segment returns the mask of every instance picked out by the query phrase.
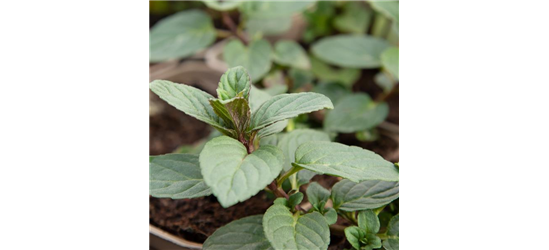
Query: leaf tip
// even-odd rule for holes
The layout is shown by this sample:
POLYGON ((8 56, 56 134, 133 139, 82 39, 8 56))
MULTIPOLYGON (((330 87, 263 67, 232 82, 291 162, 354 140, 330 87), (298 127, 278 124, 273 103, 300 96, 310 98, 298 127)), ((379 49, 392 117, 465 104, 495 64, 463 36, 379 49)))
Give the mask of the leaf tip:
POLYGON ((155 80, 149 83, 149 88, 152 89, 154 89, 152 88, 160 84, 160 80, 155 80))

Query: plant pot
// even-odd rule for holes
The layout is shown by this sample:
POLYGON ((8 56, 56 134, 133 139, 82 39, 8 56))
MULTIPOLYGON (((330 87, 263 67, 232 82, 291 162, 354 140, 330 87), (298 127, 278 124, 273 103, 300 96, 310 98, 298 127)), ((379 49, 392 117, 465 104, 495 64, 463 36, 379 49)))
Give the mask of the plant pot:
POLYGON ((172 81, 178 83, 184 83, 201 89, 209 93, 215 93, 219 79, 223 73, 207 66, 204 62, 197 60, 188 60, 181 63, 173 62, 173 61, 155 65, 150 68, 150 81, 159 79, 172 81))
POLYGON ((167 71, 174 68, 178 66, 179 64, 178 60, 172 60, 164 62, 151 64, 149 68, 149 75, 150 79, 156 79, 155 75, 163 75, 163 72, 167 71))
POLYGON ((173 250, 194 249, 201 249, 203 244, 190 241, 184 239, 171 234, 159 228, 149 224, 149 231, 151 236, 150 239, 150 246, 156 249, 160 250, 169 249, 173 250))

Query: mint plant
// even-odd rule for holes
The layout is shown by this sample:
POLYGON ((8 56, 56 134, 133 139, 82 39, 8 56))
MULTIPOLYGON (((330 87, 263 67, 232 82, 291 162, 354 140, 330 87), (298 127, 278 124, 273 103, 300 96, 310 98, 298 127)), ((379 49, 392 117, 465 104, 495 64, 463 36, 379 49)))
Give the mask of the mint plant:
POLYGON ((227 39, 222 50, 221 59, 230 67, 243 66, 249 71, 252 83, 262 83, 269 91, 298 92, 306 90, 321 93, 330 98, 335 107, 333 111, 327 111, 320 119, 325 119, 324 130, 330 134, 345 133, 355 133, 358 140, 374 140, 379 137, 376 127, 385 121, 389 113, 388 105, 385 101, 395 90, 399 79, 398 60, 399 2, 371 0, 361 2, 353 1, 230 1, 202 0, 207 11, 199 9, 185 10, 163 19, 150 30, 150 62, 158 62, 184 58, 207 48, 218 39, 227 39), (377 69, 381 69, 374 78, 375 82, 384 92, 374 99, 365 93, 355 94, 351 91, 352 87, 360 78, 362 69, 377 69), (265 38, 282 34, 291 29, 293 20, 296 14, 301 14, 308 24, 301 37, 301 42, 308 44, 309 52, 297 41, 276 38, 272 44, 265 38), (220 29, 214 26, 215 19, 227 29, 220 29))
POLYGON ((213 194, 224 208, 246 200, 265 189, 278 197, 264 215, 256 215, 234 221, 220 228, 204 242, 203 249, 328 249, 331 233, 338 233, 345 236, 354 249, 364 249, 398 249, 398 214, 392 218, 382 233, 378 215, 398 197, 399 177, 398 166, 367 150, 330 141, 330 136, 324 132, 310 129, 296 129, 283 134, 289 119, 318 110, 335 108, 330 99, 322 94, 310 92, 270 95, 254 87, 250 75, 243 66, 228 69, 222 76, 217 89, 217 98, 194 87, 163 80, 156 80, 150 83, 150 89, 162 99, 188 115, 211 125, 222 134, 206 143, 199 155, 191 154, 169 154, 150 157, 150 196, 177 199, 194 198, 213 194), (319 173, 343 178, 329 190, 314 182, 309 184, 306 193, 311 208, 303 205, 304 194, 300 192, 300 187, 309 183, 311 178, 319 173), (335 224, 339 217, 352 225, 344 227, 335 224))

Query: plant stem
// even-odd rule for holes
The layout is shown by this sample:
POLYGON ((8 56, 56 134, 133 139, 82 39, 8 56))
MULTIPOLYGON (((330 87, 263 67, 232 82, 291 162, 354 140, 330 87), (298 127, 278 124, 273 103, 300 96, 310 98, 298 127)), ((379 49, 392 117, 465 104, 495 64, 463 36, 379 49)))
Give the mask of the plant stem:
POLYGON ((376 13, 374 18, 374 22, 372 25, 372 29, 371 34, 376 37, 385 38, 387 35, 390 28, 390 23, 388 19, 382 14, 378 13, 376 13))
POLYGON ((356 211, 352 211, 354 212, 349 212, 348 215, 350 220, 356 225, 358 225, 358 223, 356 217, 356 211))
POLYGON ((241 40, 245 45, 248 45, 249 42, 247 38, 241 32, 236 25, 227 12, 221 12, 222 18, 223 23, 230 29, 234 36, 235 36, 241 40))
POLYGON ((254 133, 253 131, 249 139, 247 141, 245 138, 241 138, 240 140, 242 144, 246 146, 248 153, 249 154, 250 154, 255 151, 255 149, 259 148, 259 142, 260 141, 256 140, 256 136, 257 132, 255 131, 254 133))
POLYGON ((351 216, 349 212, 339 211, 338 212, 338 213, 341 217, 345 219, 354 225, 357 225, 358 224, 356 220, 353 216, 351 216))
POLYGON ((383 68, 381 72, 384 76, 386 76, 391 83, 392 86, 390 88, 388 92, 387 89, 384 88, 383 92, 379 95, 377 97, 375 101, 378 102, 382 102, 389 98, 390 96, 394 94, 397 88, 398 84, 398 79, 394 78, 396 77, 394 76, 385 69, 383 68))
POLYGON ((248 142, 247 147, 248 154, 250 154, 254 152, 255 150, 253 142, 248 142))
POLYGON ((376 236, 377 236, 382 240, 387 240, 388 238, 388 237, 386 233, 382 234, 376 234, 376 236))
POLYGON ((216 29, 216 36, 220 38, 226 38, 231 36, 232 34, 232 32, 224 30, 218 29, 216 29))
POLYGON ((293 165, 291 169, 289 170, 276 180, 277 186, 277 187, 281 187, 283 183, 286 179, 304 168, 301 167, 296 165, 293 165))
MULTIPOLYGON (((287 193, 280 187, 277 186, 276 181, 275 179, 268 187, 277 197, 283 197, 286 199, 290 198, 289 197, 287 193)), ((296 204, 295 209, 297 211, 308 212, 300 206, 296 204)))
POLYGON ((289 119, 288 122, 288 124, 286 128, 286 132, 290 132, 294 130, 295 128, 295 123, 294 119, 289 119))
POLYGON ((379 215, 380 212, 384 210, 383 209, 387 206, 385 205, 379 208, 375 209, 374 210, 375 214, 378 215, 379 215))
POLYGON ((271 191, 275 194, 275 196, 279 197, 283 197, 287 199, 289 198, 289 197, 283 189, 277 186, 276 181, 275 179, 269 186, 268 186, 271 191))

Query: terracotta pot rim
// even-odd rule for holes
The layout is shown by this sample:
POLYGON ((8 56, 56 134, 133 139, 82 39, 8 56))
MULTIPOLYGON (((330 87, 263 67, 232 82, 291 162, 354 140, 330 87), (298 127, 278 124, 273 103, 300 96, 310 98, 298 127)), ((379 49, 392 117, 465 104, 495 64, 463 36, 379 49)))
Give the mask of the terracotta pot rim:
POLYGON ((151 224, 149 224, 149 232, 154 235, 162 239, 170 242, 176 245, 192 249, 202 249, 203 244, 187 240, 181 237, 176 236, 155 226, 151 224))

